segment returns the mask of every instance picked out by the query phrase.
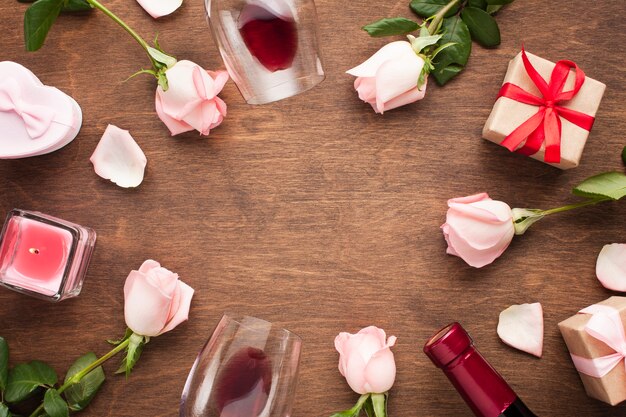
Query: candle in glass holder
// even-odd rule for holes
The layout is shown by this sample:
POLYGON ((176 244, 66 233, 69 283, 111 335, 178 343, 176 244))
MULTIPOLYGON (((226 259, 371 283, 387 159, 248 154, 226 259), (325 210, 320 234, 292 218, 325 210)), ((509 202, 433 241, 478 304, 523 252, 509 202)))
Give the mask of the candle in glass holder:
POLYGON ((96 240, 96 234, 92 229, 40 213, 15 209, 9 213, 0 237, 0 284, 16 291, 51 301, 58 301, 79 295, 82 285, 96 240))

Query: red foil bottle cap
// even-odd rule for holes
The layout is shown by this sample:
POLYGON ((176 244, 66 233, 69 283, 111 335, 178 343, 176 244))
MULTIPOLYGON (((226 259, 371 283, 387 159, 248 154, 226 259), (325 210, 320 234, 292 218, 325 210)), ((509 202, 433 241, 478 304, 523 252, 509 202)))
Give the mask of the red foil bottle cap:
POLYGON ((427 341, 423 349, 424 353, 428 356, 435 365, 441 368, 445 367, 449 364, 471 346, 473 342, 471 338, 468 334, 458 322, 454 322, 439 331, 427 341))

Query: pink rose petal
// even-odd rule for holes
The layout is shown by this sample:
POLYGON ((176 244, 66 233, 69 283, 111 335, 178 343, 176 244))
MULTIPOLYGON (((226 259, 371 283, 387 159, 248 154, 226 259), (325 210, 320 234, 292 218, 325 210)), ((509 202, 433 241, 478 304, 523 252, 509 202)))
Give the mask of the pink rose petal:
POLYGON ((147 161, 145 155, 139 146, 134 140, 128 131, 119 128, 109 124, 90 159, 93 164, 96 174, 105 179, 109 179, 120 187, 137 187, 143 181, 145 168, 147 161))
POLYGON ((375 77, 379 67, 385 62, 407 54, 415 54, 409 42, 405 41, 395 41, 384 46, 363 63, 347 71, 348 74, 359 77, 375 77))
POLYGON ((182 4, 182 0, 136 0, 146 12, 151 15, 155 19, 172 13, 178 9, 182 4))
POLYGON ((538 357, 542 357, 544 327, 543 318, 543 311, 540 303, 535 303, 531 304, 513 305, 500 313, 497 331, 498 335, 505 344, 538 357))
POLYGON ((626 292, 626 244, 615 243, 613 244, 605 245, 600 252, 597 259, 596 268, 596 272, 598 279, 605 288, 616 291, 626 292))

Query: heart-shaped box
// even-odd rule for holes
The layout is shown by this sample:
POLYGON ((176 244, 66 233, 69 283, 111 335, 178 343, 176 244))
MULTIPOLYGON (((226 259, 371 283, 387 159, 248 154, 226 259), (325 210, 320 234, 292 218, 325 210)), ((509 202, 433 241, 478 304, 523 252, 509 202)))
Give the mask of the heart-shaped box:
POLYGON ((82 123, 82 112, 79 105, 74 99, 57 88, 44 85, 30 70, 19 64, 9 61, 2 61, 0 65, 0 159, 14 159, 46 154, 57 150, 67 145, 75 138, 79 131, 82 123))

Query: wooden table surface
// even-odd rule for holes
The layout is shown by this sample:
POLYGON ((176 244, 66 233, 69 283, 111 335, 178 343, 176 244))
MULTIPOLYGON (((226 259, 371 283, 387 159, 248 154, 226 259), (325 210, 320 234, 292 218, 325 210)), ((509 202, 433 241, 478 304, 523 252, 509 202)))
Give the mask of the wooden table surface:
MULTIPOLYGON (((499 48, 489 51, 475 44, 466 72, 442 89, 431 83, 425 100, 378 116, 357 98, 345 70, 363 61, 386 41, 369 39, 358 27, 384 16, 411 16, 407 2, 317 0, 326 80, 310 92, 271 105, 247 106, 231 81, 221 95, 229 105, 227 119, 205 139, 192 132, 172 138, 154 113, 154 82, 148 76, 122 81, 147 63, 140 48, 104 15, 62 16, 39 53, 24 52, 22 33, 23 4, 7 0, 0 5, 0 60, 15 60, 33 70, 43 81, 72 95, 82 106, 85 120, 78 138, 67 147, 47 156, 0 162, 0 207, 3 213, 15 207, 44 212, 95 228, 99 238, 81 297, 58 304, 46 303, 5 290, 0 290, 0 334, 10 342, 12 363, 33 359, 47 360, 62 375, 74 359, 90 349, 102 355, 109 349, 104 340, 124 334, 122 285, 129 271, 153 257, 196 289, 189 322, 149 343, 130 380, 112 375, 118 363, 106 364, 108 381, 83 416, 177 416, 180 394, 193 360, 224 311, 235 311, 275 321, 304 339, 301 373, 293 415, 324 417, 351 406, 357 399, 338 372, 334 335, 374 324, 399 337, 395 352, 398 370, 389 408, 390 417, 470 416, 470 412, 443 375, 420 351, 424 342, 435 330, 456 319, 463 323, 485 355, 539 416, 625 416, 626 405, 613 408, 586 396, 556 324, 586 306, 611 296, 595 278, 595 260, 603 244, 626 240, 626 202, 610 203, 545 219, 512 245, 493 265, 478 270, 447 254, 439 227, 445 218, 446 199, 482 191, 515 207, 549 208, 575 201, 570 187, 596 172, 623 169, 618 155, 626 142, 624 67, 626 36, 624 1, 518 0, 498 15, 503 41, 499 48), (579 169, 564 172, 509 152, 480 138, 508 62, 521 47, 550 60, 573 59, 591 76, 608 85, 579 169), (89 158, 109 122, 130 131, 149 159, 144 183, 135 190, 122 189, 94 174, 89 158), (499 312, 512 304, 541 301, 545 314, 544 358, 538 359, 505 346, 495 333, 499 312)), ((222 66, 205 21, 202 1, 188 0, 174 15, 154 21, 133 0, 110 0, 105 3, 148 39, 157 32, 165 50, 213 69, 222 66)))

